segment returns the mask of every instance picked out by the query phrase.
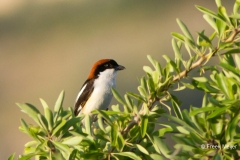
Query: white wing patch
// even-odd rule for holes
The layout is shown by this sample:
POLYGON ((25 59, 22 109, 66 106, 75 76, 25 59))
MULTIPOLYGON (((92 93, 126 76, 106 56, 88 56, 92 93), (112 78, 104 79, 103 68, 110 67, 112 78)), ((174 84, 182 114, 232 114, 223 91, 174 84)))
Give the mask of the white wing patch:
POLYGON ((77 102, 77 100, 78 100, 82 93, 85 89, 87 85, 86 83, 82 88, 78 94, 76 99, 75 102, 77 102))

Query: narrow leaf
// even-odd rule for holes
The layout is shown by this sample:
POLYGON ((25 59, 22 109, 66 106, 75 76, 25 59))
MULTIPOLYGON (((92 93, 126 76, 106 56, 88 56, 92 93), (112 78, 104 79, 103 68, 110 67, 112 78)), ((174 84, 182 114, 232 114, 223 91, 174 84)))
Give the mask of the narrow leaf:
POLYGON ((141 125, 140 129, 141 127, 141 132, 142 138, 145 137, 146 131, 147 131, 148 123, 148 117, 146 116, 142 116, 141 119, 141 125))
POLYGON ((142 146, 138 144, 134 144, 135 147, 139 149, 138 150, 147 155, 149 155, 149 152, 142 146))
POLYGON ((113 95, 116 99, 117 101, 124 105, 126 105, 125 101, 124 100, 120 95, 115 88, 111 88, 113 95))
POLYGON ((119 153, 112 153, 110 154, 122 156, 124 157, 128 157, 134 160, 143 160, 141 158, 134 153, 132 152, 123 152, 119 153))
POLYGON ((111 144, 112 146, 116 146, 117 145, 118 131, 118 126, 115 124, 114 123, 111 127, 111 144))
POLYGON ((9 160, 14 160, 15 154, 14 152, 8 159, 9 160))
POLYGON ((166 144, 167 143, 163 142, 164 141, 160 138, 156 136, 153 136, 154 143, 157 145, 161 152, 165 157, 169 157, 170 150, 166 144))
POLYGON ((40 113, 36 107, 32 105, 27 103, 26 104, 22 104, 18 103, 17 104, 21 109, 21 111, 27 114, 29 115, 27 116, 30 116, 39 126, 40 124, 40 123, 38 119, 38 114, 40 114, 40 113))
POLYGON ((98 115, 100 115, 105 119, 107 123, 111 126, 113 125, 112 121, 106 113, 106 111, 100 110, 94 110, 100 114, 98 115))
POLYGON ((189 115, 192 116, 193 116, 200 113, 204 112, 213 111, 219 109, 219 107, 215 107, 209 106, 207 107, 196 109, 192 111, 191 111, 189 115))
POLYGON ((55 104, 54 111, 54 112, 58 112, 62 106, 62 105, 64 98, 64 91, 62 91, 59 96, 55 104))
POLYGON ((54 147, 55 145, 57 149, 64 152, 69 153, 70 153, 71 150, 70 149, 68 146, 59 142, 52 141, 52 142, 54 145, 54 147))
POLYGON ((52 136, 59 132, 66 123, 66 120, 62 119, 64 120, 61 120, 61 121, 58 125, 53 128, 52 136))
POLYGON ((78 145, 83 139, 84 138, 79 136, 77 137, 71 137, 68 139, 62 141, 62 144, 64 144, 72 146, 78 145))
POLYGON ((213 29, 217 32, 218 32, 218 29, 216 23, 213 19, 212 17, 207 14, 204 14, 203 17, 213 29))
POLYGON ((223 18, 218 16, 217 14, 210 10, 206 8, 200 6, 196 6, 197 9, 206 14, 211 16, 224 22, 224 19, 223 18))
POLYGON ((91 119, 89 115, 87 114, 86 113, 84 120, 85 124, 86 132, 88 135, 91 135, 92 131, 91 130, 91 119))
POLYGON ((185 36, 193 42, 194 42, 194 40, 192 36, 187 27, 181 20, 177 19, 177 22, 185 36))

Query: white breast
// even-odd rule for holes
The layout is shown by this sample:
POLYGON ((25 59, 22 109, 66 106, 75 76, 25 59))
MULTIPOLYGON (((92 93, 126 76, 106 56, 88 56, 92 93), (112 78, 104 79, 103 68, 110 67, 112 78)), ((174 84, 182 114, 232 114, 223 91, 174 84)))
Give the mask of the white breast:
POLYGON ((117 71, 116 71, 113 69, 108 69, 103 72, 100 72, 100 74, 98 78, 94 81, 94 89, 90 97, 86 103, 83 110, 81 111, 85 114, 90 114, 92 110, 98 109, 103 110, 107 109, 111 101, 112 97, 112 95, 111 88, 116 86, 115 78, 116 78, 117 71))

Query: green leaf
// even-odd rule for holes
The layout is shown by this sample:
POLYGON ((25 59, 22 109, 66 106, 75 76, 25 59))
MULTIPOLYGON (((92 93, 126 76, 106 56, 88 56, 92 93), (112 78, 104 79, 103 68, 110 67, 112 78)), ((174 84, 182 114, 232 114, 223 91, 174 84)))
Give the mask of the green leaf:
POLYGON ((141 87, 143 88, 146 93, 147 91, 147 82, 145 77, 142 77, 140 80, 141 87))
POLYGON ((156 62, 156 70, 159 74, 159 76, 162 76, 163 72, 162 74, 162 68, 159 62, 156 62))
POLYGON ((235 49, 231 49, 226 52, 221 54, 221 55, 230 54, 240 53, 240 49, 236 48, 238 49, 233 48, 235 49))
POLYGON ((136 99, 143 102, 146 102, 146 100, 141 96, 137 94, 129 92, 127 92, 128 95, 135 98, 136 99))
POLYGON ((111 88, 113 95, 117 101, 124 105, 126 105, 125 101, 124 100, 120 95, 115 88, 111 88))
POLYGON ((189 113, 185 108, 182 112, 183 119, 186 123, 192 127, 193 127, 197 132, 198 128, 195 123, 194 123, 190 117, 189 113))
POLYGON ((218 30, 219 35, 219 39, 221 39, 225 36, 224 35, 226 28, 226 23, 222 21, 217 19, 216 22, 216 23, 218 30))
POLYGON ((208 82, 208 79, 205 77, 193 77, 192 79, 196 80, 194 81, 203 82, 208 82))
POLYGON ((185 41, 185 37, 181 34, 174 32, 171 33, 171 34, 174 38, 179 40, 183 42, 185 41))
POLYGON ((219 8, 221 5, 221 0, 215 0, 216 3, 219 8))
POLYGON ((118 127, 116 123, 114 123, 111 127, 111 137, 110 135, 111 139, 111 144, 112 146, 116 146, 117 145, 118 131, 118 127))
POLYGON ((234 15, 237 15, 238 13, 239 8, 240 4, 239 4, 238 0, 236 0, 234 5, 233 10, 234 15))
POLYGON ((239 114, 236 114, 231 120, 227 128, 225 137, 226 139, 226 141, 232 141, 230 142, 234 141, 234 137, 236 134, 236 127, 237 129, 236 125, 237 127, 239 120, 239 114))
POLYGON ((189 130, 187 131, 194 132, 199 136, 202 137, 201 133, 202 135, 202 133, 198 131, 198 132, 192 127, 189 125, 184 121, 178 118, 177 118, 165 113, 161 114, 162 117, 168 118, 168 119, 173 121, 183 126, 184 127, 185 127, 189 130))
POLYGON ((56 112, 59 112, 60 108, 62 108, 62 106, 64 98, 64 91, 61 91, 61 92, 55 104, 54 111, 54 112, 58 113, 56 112))
POLYGON ((150 154, 150 157, 154 160, 165 160, 166 158, 162 156, 161 156, 158 154, 150 154))
POLYGON ((47 108, 49 108, 47 104, 44 100, 40 98, 40 101, 44 109, 47 108))
POLYGON ((211 122, 210 123, 210 126, 212 130, 213 133, 212 133, 214 136, 219 135, 223 132, 223 118, 216 117, 214 118, 213 118, 207 121, 211 122))
POLYGON ((36 107, 32 105, 27 103, 26 104, 22 104, 18 103, 17 104, 21 109, 21 111, 27 114, 29 115, 27 116, 29 116, 39 125, 41 125, 38 119, 38 114, 40 114, 40 113, 36 107))
POLYGON ((155 132, 154 135, 156 134, 160 137, 164 137, 165 135, 165 133, 169 133, 170 131, 170 133, 174 131, 177 131, 176 126, 178 125, 174 124, 169 124, 171 125, 163 125, 168 128, 162 128, 155 132))
POLYGON ((83 137, 79 136, 75 137, 71 137, 67 139, 64 139, 62 142, 62 144, 64 144, 68 145, 73 146, 80 144, 80 143, 83 139, 83 137))
POLYGON ((218 93, 219 91, 211 86, 210 84, 206 83, 200 82, 193 80, 192 84, 196 87, 205 91, 206 92, 214 93, 218 93))
POLYGON ((230 25, 231 23, 229 17, 227 14, 225 7, 221 6, 219 7, 219 11, 220 15, 224 18, 222 19, 226 19, 224 20, 227 21, 230 25))
POLYGON ((106 133, 106 131, 104 127, 102 118, 100 117, 98 117, 98 125, 101 130, 106 133))
POLYGON ((76 157, 78 150, 76 149, 74 149, 70 155, 68 160, 76 160, 77 158, 76 157))
POLYGON ((122 152, 124 148, 125 144, 125 140, 122 135, 122 133, 121 135, 118 131, 117 142, 117 146, 116 147, 118 151, 122 152))
POLYGON ((232 55, 231 54, 227 54, 223 56, 223 60, 222 61, 230 65, 235 67, 235 63, 232 55))
POLYGON ((66 152, 68 154, 72 153, 71 152, 70 148, 66 145, 59 142, 53 141, 51 142, 55 145, 53 146, 56 146, 57 149, 61 151, 66 152))
POLYGON ((99 112, 99 116, 100 114, 111 127, 113 125, 112 121, 109 117, 106 111, 100 110, 95 110, 98 114, 99 112))
POLYGON ((235 56, 234 58, 236 63, 236 67, 239 71, 240 69, 240 56, 236 55, 235 56))
POLYGON ((149 96, 148 95, 146 91, 142 86, 138 86, 138 90, 141 95, 141 96, 145 97, 149 96))
POLYGON ((222 68, 231 72, 237 75, 238 76, 240 76, 240 70, 226 63, 220 62, 220 64, 219 64, 222 68))
POLYGON ((185 134, 187 134, 187 136, 190 132, 188 130, 181 126, 178 126, 176 127, 179 132, 185 134))
POLYGON ((52 132, 52 136, 53 136, 57 133, 61 131, 63 126, 66 124, 66 120, 63 119, 59 121, 61 122, 56 126, 55 125, 52 132))
POLYGON ((53 127, 53 122, 54 118, 53 120, 53 115, 52 111, 48 108, 44 108, 44 111, 45 117, 48 123, 48 129, 51 131, 53 127))
POLYGON ((133 144, 138 150, 147 155, 149 155, 149 152, 142 146, 138 144, 133 144))
POLYGON ((220 74, 216 74, 216 79, 218 83, 219 88, 223 91, 223 93, 231 99, 233 98, 233 95, 231 91, 230 91, 228 86, 229 86, 228 82, 228 78, 227 80, 226 78, 221 72, 220 74))
POLYGON ((14 160, 15 154, 14 152, 8 159, 9 160, 14 160))
POLYGON ((132 99, 129 99, 131 98, 127 95, 129 94, 125 94, 125 96, 124 96, 127 108, 126 108, 128 113, 130 113, 132 110, 133 106, 132 99))
POLYGON ((48 123, 45 117, 40 114, 38 114, 38 118, 40 122, 42 127, 44 128, 47 133, 48 131, 48 123))
POLYGON ((156 61, 150 56, 152 55, 147 55, 148 60, 149 60, 154 67, 156 67, 156 61))
POLYGON ((29 148, 37 145, 38 144, 40 143, 36 141, 31 141, 27 142, 24 146, 27 148, 29 148))
POLYGON ((174 51, 175 55, 175 58, 182 60, 182 54, 180 53, 180 49, 177 44, 175 40, 176 39, 172 39, 172 47, 174 51))
POLYGON ((180 28, 186 37, 193 42, 194 42, 194 40, 192 36, 187 27, 181 20, 177 19, 177 22, 180 28))
POLYGON ((148 90, 150 91, 150 95, 153 95, 155 92, 155 86, 152 78, 148 78, 147 82, 148 90))
POLYGON ((209 107, 207 107, 196 109, 189 113, 191 114, 188 115, 193 116, 200 113, 204 112, 213 111, 219 109, 219 107, 207 106, 209 107))
POLYGON ((174 112, 177 118, 178 117, 180 119, 184 118, 182 117, 182 113, 180 108, 177 102, 178 102, 177 98, 175 96, 171 95, 171 103, 173 107, 174 112))
POLYGON ((166 144, 166 143, 162 141, 162 139, 156 136, 153 136, 154 143, 155 143, 161 152, 165 157, 169 157, 170 150, 166 144))
POLYGON ((47 104, 44 100, 40 98, 40 100, 44 109, 44 114, 46 119, 48 123, 48 129, 51 131, 53 127, 53 114, 51 110, 49 108, 47 104))
POLYGON ((200 42, 201 45, 209 47, 212 46, 210 39, 206 36, 204 35, 204 31, 200 32, 202 33, 198 33, 199 36, 201 40, 200 39, 201 44, 200 42), (204 42, 204 43, 203 44, 203 42, 204 42))
POLYGON ((54 107, 54 122, 56 122, 60 112, 62 110, 62 106, 64 98, 64 91, 61 91, 60 95, 59 95, 54 107))
POLYGON ((141 119, 141 125, 140 130, 141 128, 140 132, 141 131, 142 138, 144 138, 148 127, 148 117, 146 116, 142 116, 141 119))
POLYGON ((143 160, 141 158, 134 153, 132 152, 122 152, 120 153, 110 153, 113 155, 117 155, 125 157, 128 157, 134 160, 143 160))
MULTIPOLYGON (((156 71, 155 70, 152 74, 152 78, 154 83, 154 86, 157 87, 159 83, 159 78, 160 76, 158 72, 156 71)), ((147 90, 146 89, 146 91, 147 91, 147 90)))
POLYGON ((218 29, 216 23, 213 19, 212 17, 207 14, 204 14, 203 17, 215 31, 218 32, 218 29))
POLYGON ((143 69, 145 72, 150 74, 154 71, 150 68, 152 67, 146 66, 144 66, 143 69))
POLYGON ((194 89, 194 86, 192 84, 188 83, 181 82, 184 86, 190 89, 194 89))
POLYGON ((88 135, 91 135, 92 132, 91 127, 91 120, 90 115, 86 114, 84 120, 85 124, 86 132, 88 135))
POLYGON ((206 8, 199 6, 196 5, 196 8, 202 12, 212 17, 220 20, 224 22, 224 19, 221 17, 217 15, 217 14, 210 10, 206 8))
POLYGON ((186 66, 186 70, 190 71, 189 70, 191 69, 192 65, 192 64, 194 61, 195 57, 194 56, 190 58, 190 61, 189 59, 186 66))
POLYGON ((218 116, 223 112, 225 112, 228 107, 229 109, 229 106, 225 106, 225 107, 220 108, 217 110, 216 110, 209 115, 208 115, 206 119, 207 119, 207 120, 218 116))
POLYGON ((88 153, 83 153, 85 154, 81 153, 81 159, 80 160, 84 159, 85 160, 94 160, 103 159, 101 158, 105 155, 103 153, 99 152, 92 152, 88 153))
POLYGON ((63 134, 68 131, 70 127, 74 126, 76 124, 81 122, 84 117, 75 117, 73 118, 72 118, 68 120, 67 121, 65 125, 64 125, 62 129, 63 133, 63 134))
POLYGON ((179 86, 181 87, 177 86, 179 87, 173 91, 181 91, 185 89, 187 87, 185 86, 179 86))

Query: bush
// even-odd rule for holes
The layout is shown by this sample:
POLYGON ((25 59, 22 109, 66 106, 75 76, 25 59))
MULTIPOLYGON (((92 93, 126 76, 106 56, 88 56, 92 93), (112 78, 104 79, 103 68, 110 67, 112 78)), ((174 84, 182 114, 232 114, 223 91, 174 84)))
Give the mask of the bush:
MULTIPOLYGON (((166 66, 162 65, 150 56, 147 57, 152 64, 152 68, 144 65, 143 69, 147 74, 140 79, 140 84, 138 88, 139 93, 126 93, 123 98, 114 88, 112 91, 119 104, 111 106, 111 111, 96 110, 92 112, 99 118, 96 122, 91 122, 90 116, 85 116, 85 126, 80 123, 84 116, 75 117, 72 108, 65 110, 62 105, 64 97, 64 92, 61 92, 56 103, 53 111, 49 109, 48 105, 44 100, 40 99, 44 109, 44 114, 40 113, 37 108, 30 104, 17 104, 21 110, 30 116, 36 123, 36 125, 28 125, 22 118, 20 130, 30 136, 33 140, 25 144, 25 149, 23 155, 18 156, 20 160, 30 159, 32 157, 39 159, 67 159, 71 160, 76 159, 114 159, 118 160, 133 159, 139 160, 144 159, 148 160, 152 159, 156 160, 167 159, 235 159, 239 158, 240 140, 240 129, 239 125, 240 113, 240 58, 237 54, 240 50, 239 34, 240 14, 238 13, 240 1, 236 0, 233 9, 233 13, 230 17, 226 11, 220 0, 215 0, 218 8, 218 14, 201 6, 195 6, 198 10, 204 13, 203 17, 213 29, 213 33, 209 36, 205 34, 204 30, 198 33, 196 42, 187 27, 181 20, 177 19, 177 23, 184 34, 173 32, 172 48, 175 54, 175 59, 173 60, 166 55, 162 56, 166 61, 166 66), (181 91, 187 88, 204 92, 202 106, 190 106, 189 110, 180 108, 181 103, 176 96, 174 96, 175 91, 181 91), (172 139, 175 143, 173 150, 164 141, 169 139, 165 136, 169 134, 172 135, 172 139), (213 56, 218 57, 220 62, 216 65, 212 65, 208 66, 207 63, 213 56), (188 76, 188 73, 194 69, 198 70, 200 74, 196 77, 188 76), (167 121, 158 121, 160 117, 164 117, 167 121), (189 82, 183 82, 186 77, 189 82), (183 55, 188 58, 183 59, 183 55)), ((9 159, 14 159, 14 153, 9 159)))

